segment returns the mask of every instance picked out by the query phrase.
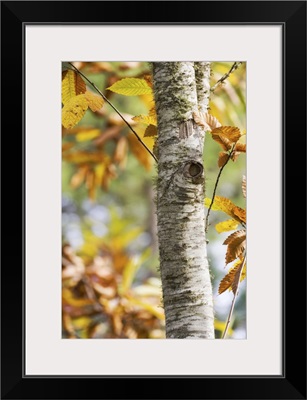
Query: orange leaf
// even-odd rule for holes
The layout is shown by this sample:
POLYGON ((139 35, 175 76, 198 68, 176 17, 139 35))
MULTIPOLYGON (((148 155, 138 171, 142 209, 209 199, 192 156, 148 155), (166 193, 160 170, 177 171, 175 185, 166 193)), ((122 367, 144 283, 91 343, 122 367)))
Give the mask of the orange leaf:
POLYGON ((231 149, 232 145, 232 143, 228 138, 221 134, 220 135, 212 133, 212 137, 216 142, 220 144, 223 149, 223 150, 227 151, 231 149))
POLYGON ((243 209, 235 205, 232 211, 237 220, 240 220, 240 222, 246 223, 246 210, 243 209))
POLYGON ((221 126, 212 130, 212 133, 219 135, 225 136, 230 142, 234 143, 238 141, 241 136, 241 134, 239 128, 230 126, 221 126))
POLYGON ((219 126, 221 127, 214 128, 212 131, 212 138, 220 144, 224 150, 230 150, 233 145, 233 144, 237 142, 241 136, 241 134, 239 128, 235 127, 227 126, 219 126))
POLYGON ((243 267, 243 259, 240 259, 230 270, 227 274, 221 281, 219 286, 218 293, 221 294, 227 290, 227 289, 231 289, 234 294, 237 290, 237 286, 238 288, 239 281, 242 280, 242 276, 241 272, 243 267), (241 275, 241 279, 240 278, 241 275))
POLYGON ((237 143, 235 146, 234 150, 238 152, 246 152, 246 144, 244 143, 237 143))
POLYGON ((223 244, 228 245, 227 251, 226 254, 226 265, 242 255, 245 249, 246 243, 246 234, 245 230, 241 230, 235 232, 229 236, 227 238, 224 242, 223 244))

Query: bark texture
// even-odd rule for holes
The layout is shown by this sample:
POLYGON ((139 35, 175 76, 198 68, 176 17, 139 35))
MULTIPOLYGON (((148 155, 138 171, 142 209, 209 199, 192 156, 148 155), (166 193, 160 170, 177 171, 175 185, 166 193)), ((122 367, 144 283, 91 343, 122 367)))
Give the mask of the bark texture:
POLYGON ((205 69, 200 65, 196 66, 191 62, 159 62, 153 64, 154 89, 158 120, 158 163, 157 208, 160 263, 163 292, 163 300, 166 318, 166 338, 214 338, 214 322, 212 292, 206 249, 205 230, 203 153, 204 131, 193 120, 193 111, 207 107, 210 90, 208 90, 210 65, 205 69), (196 81, 195 71, 198 77, 196 81))

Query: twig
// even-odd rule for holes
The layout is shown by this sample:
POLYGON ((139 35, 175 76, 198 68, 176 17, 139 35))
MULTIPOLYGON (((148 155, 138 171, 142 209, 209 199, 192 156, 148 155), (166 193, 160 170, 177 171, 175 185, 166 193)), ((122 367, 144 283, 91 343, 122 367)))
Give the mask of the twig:
POLYGON ((231 306, 229 314, 227 320, 226 324, 222 337, 222 339, 225 339, 230 323, 232 316, 236 299, 239 291, 239 286, 242 273, 246 259, 246 253, 245 255, 242 264, 242 269, 241 267, 240 273, 238 279, 238 284, 236 289, 234 295, 231 306))
POLYGON ((227 164, 233 153, 236 143, 232 146, 232 147, 227 159, 223 166, 221 167, 217 177, 213 192, 213 193, 210 205, 209 206, 206 218, 205 227, 205 231, 207 234, 208 229, 209 217, 212 206, 214 202, 215 197, 217 188, 219 181, 221 175, 224 168, 227 164))
POLYGON ((216 88, 224 82, 231 74, 232 73, 243 63, 241 62, 234 62, 234 63, 231 67, 229 71, 222 76, 214 85, 210 90, 212 92, 214 92, 216 88))
POLYGON ((92 82, 77 68, 70 62, 68 62, 74 69, 74 70, 86 80, 100 95, 113 109, 120 117, 134 134, 142 145, 154 159, 157 163, 158 161, 156 157, 153 153, 142 140, 135 130, 132 127, 129 123, 120 112, 107 98, 99 89, 96 85, 92 82))

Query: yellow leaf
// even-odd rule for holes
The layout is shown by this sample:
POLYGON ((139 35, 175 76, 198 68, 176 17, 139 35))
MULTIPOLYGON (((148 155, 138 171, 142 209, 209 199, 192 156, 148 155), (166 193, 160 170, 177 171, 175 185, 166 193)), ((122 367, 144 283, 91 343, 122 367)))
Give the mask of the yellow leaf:
MULTIPOLYGON (((214 325, 215 330, 222 332, 224 332, 226 324, 224 321, 220 321, 216 319, 215 318, 214 325)), ((229 327, 228 330, 228 335, 232 336, 233 332, 234 333, 233 329, 229 327)))
POLYGON ((137 122, 141 122, 148 125, 152 125, 157 126, 157 120, 155 115, 140 115, 132 118, 133 120, 137 122))
POLYGON ((76 125, 83 117, 88 107, 88 102, 86 98, 85 99, 84 94, 81 94, 74 97, 73 97, 68 101, 67 102, 62 109, 62 124, 65 128, 70 129, 76 125))
POLYGON ((107 167, 107 163, 105 160, 104 162, 96 165, 95 168, 95 182, 97 186, 100 186, 102 183, 103 177, 105 173, 107 167))
POLYGON ((144 136, 145 137, 153 137, 157 136, 157 130, 156 126, 155 126, 151 124, 149 125, 148 125, 145 131, 144 136))
MULTIPOLYGON (((219 196, 215 196, 214 201, 212 206, 212 210, 215 211, 222 211, 231 216, 232 216, 232 210, 235 205, 227 198, 226 198, 219 196)), ((211 202, 211 199, 207 198, 205 200, 205 206, 208 208, 211 202)))
MULTIPOLYGON (((246 221, 246 211, 241 208, 237 206, 228 199, 220 196, 215 196, 213 204, 211 208, 214 211, 221 211, 232 217, 234 219, 241 223, 246 221)), ((207 198, 205 198, 205 205, 208 209, 211 203, 211 199, 207 198)))
POLYGON ((100 129, 90 129, 92 130, 88 130, 80 131, 80 132, 76 134, 76 139, 78 142, 82 142, 86 141, 91 140, 99 136, 101 133, 100 129))
POLYGON ((103 161, 105 156, 99 152, 95 152, 75 151, 77 152, 70 153, 63 155, 63 159, 69 162, 71 162, 77 164, 93 163, 97 163, 103 161))
POLYGON ((74 71, 70 70, 68 70, 63 72, 62 77, 62 102, 64 105, 68 102, 74 97, 80 94, 82 94, 86 92, 86 86, 81 76, 74 71))
POLYGON ((62 292, 63 303, 74 307, 82 307, 86 306, 91 305, 93 304, 93 300, 86 298, 75 298, 72 293, 68 288, 64 288, 63 287, 62 292))
POLYGON ((101 96, 99 96, 89 91, 86 91, 84 96, 87 99, 89 108, 94 112, 95 112, 101 109, 104 103, 104 101, 101 96))
POLYGON ((122 296, 123 295, 129 290, 133 282, 135 275, 141 264, 138 258, 134 257, 129 260, 124 269, 122 276, 122 281, 120 286, 119 287, 119 292, 122 296))
POLYGON ((151 314, 155 316, 159 319, 163 321, 164 321, 165 317, 164 312, 161 310, 159 310, 158 306, 153 305, 149 303, 145 303, 145 302, 127 295, 126 298, 133 304, 137 305, 143 309, 144 309, 150 313, 151 314))
POLYGON ((116 93, 128 96, 134 96, 139 95, 148 94, 152 93, 152 90, 148 85, 145 79, 133 78, 125 78, 116 82, 111 86, 107 88, 107 89, 112 91, 116 93))
POLYGON ((238 222, 235 220, 231 219, 229 220, 228 220, 218 223, 215 227, 218 233, 234 230, 238 227, 238 222))

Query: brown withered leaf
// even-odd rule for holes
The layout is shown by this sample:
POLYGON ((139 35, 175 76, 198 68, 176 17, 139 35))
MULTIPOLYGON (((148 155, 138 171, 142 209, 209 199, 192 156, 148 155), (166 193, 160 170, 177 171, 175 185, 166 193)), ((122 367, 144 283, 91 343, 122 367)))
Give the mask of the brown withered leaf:
POLYGON ((207 112, 203 113, 198 110, 199 111, 194 112, 193 114, 193 118, 196 124, 202 127, 207 131, 211 131, 216 128, 221 126, 220 122, 217 119, 217 118, 207 112))
POLYGON ((220 152, 219 154, 218 163, 219 168, 223 167, 225 165, 229 158, 229 155, 228 154, 224 152, 220 152))
POLYGON ((213 140, 220 144, 223 149, 223 150, 227 151, 231 149, 233 144, 225 135, 221 134, 216 134, 212 132, 212 136, 213 140))
POLYGON ((246 231, 242 229, 235 232, 228 236, 223 243, 223 245, 227 245, 231 243, 237 238, 241 238, 245 239, 246 233, 246 231))
POLYGON ((240 267, 240 264, 238 264, 231 268, 230 270, 221 281, 219 285, 218 292, 220 295, 228 289, 231 288, 233 284, 237 273, 240 267))
POLYGON ((148 125, 145 131, 144 136, 145 137, 153 137, 157 136, 157 127, 151 124, 149 125, 148 125))
POLYGON ((239 128, 230 126, 219 126, 221 127, 214 128, 212 131, 213 134, 225 136, 230 142, 234 143, 238 141, 241 136, 241 134, 239 128))
POLYGON ((227 289, 231 289, 235 295, 236 292, 238 287, 239 281, 241 281, 245 278, 242 277, 243 273, 241 273, 243 266, 244 259, 239 259, 229 271, 226 275, 221 281, 219 286, 218 293, 221 294, 227 290, 227 289))
POLYGON ((242 279, 243 273, 243 268, 244 264, 247 265, 244 262, 244 259, 240 259, 240 262, 238 263, 238 267, 236 272, 234 278, 233 282, 231 286, 232 292, 235 294, 237 291, 239 283, 242 279))
POLYGON ((223 244, 228 246, 226 254, 226 264, 227 264, 233 261, 242 255, 245 249, 246 243, 246 231, 244 230, 239 230, 227 237, 223 244))
POLYGON ((244 143, 240 143, 240 142, 236 144, 234 150, 237 152, 246 152, 246 144, 244 143))
POLYGON ((243 175, 242 182, 242 192, 244 197, 246 198, 246 177, 247 176, 243 175))

